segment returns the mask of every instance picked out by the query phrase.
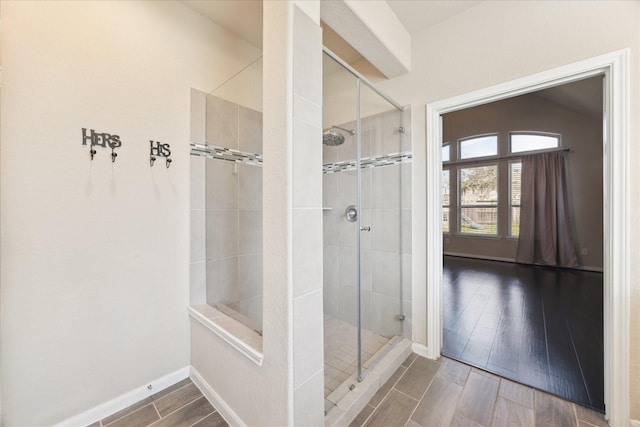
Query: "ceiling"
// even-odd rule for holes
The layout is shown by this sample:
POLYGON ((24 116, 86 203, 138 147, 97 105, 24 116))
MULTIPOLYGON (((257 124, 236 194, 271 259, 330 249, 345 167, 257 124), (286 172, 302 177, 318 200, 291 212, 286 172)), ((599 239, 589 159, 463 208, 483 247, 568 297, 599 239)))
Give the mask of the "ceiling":
POLYGON ((537 96, 556 103, 583 114, 593 117, 602 117, 603 111, 603 76, 596 76, 594 77, 542 90, 534 93, 537 96))
POLYGON ((481 3, 481 1, 472 1, 460 0, 456 1, 446 0, 387 0, 388 4, 410 34, 414 34, 417 32, 436 25, 481 3))
MULTIPOLYGON (((230 32, 246 40, 255 46, 262 48, 262 22, 263 4, 262 0, 182 0, 184 4, 207 17, 230 32)), ((409 33, 412 34, 440 23, 482 2, 479 1, 423 0, 388 0, 387 2, 409 33)), ((336 47, 334 51, 341 50, 336 47)))
MULTIPOLYGON (((262 49, 262 28, 263 0, 182 0, 185 5, 207 17, 222 27, 257 47, 262 49)), ((456 1, 446 0, 386 0, 390 7, 411 35, 441 23, 481 3, 481 1, 460 0, 456 1)), ((588 115, 596 116, 602 114, 602 78, 592 78, 536 92, 536 95, 588 115)), ((366 63, 364 58, 332 29, 323 23, 323 44, 349 64, 366 63)))
POLYGON ((262 27, 263 4, 262 0, 244 0, 240 1, 236 0, 183 0, 182 3, 199 13, 205 16, 231 33, 247 41, 257 47, 262 48, 262 27))

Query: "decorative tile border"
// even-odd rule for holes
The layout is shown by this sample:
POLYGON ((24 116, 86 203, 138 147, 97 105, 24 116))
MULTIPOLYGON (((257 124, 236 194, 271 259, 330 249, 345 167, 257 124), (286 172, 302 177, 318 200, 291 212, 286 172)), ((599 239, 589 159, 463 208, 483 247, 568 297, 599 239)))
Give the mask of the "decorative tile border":
MULTIPOLYGON (((262 167, 263 163, 262 155, 258 154, 244 152, 239 150, 216 146, 215 145, 195 143, 191 142, 191 155, 210 158, 262 167)), ((361 168, 373 168, 394 165, 400 163, 408 163, 412 162, 412 152, 404 152, 402 153, 392 153, 375 157, 365 157, 361 159, 361 168)), ((323 174, 337 173, 339 172, 356 170, 356 160, 349 160, 338 162, 323 164, 323 174)))
MULTIPOLYGON (((412 162, 412 152, 405 152, 403 153, 394 153, 373 157, 366 157, 361 159, 361 168, 373 168, 398 164, 399 163, 408 163, 412 162)), ((356 160, 348 160, 350 161, 345 161, 323 164, 323 174, 337 173, 339 172, 356 170, 356 160)))
POLYGON ((191 142, 191 155, 205 157, 227 161, 252 165, 262 167, 263 163, 262 155, 260 154, 249 153, 238 150, 207 144, 203 144, 191 142))

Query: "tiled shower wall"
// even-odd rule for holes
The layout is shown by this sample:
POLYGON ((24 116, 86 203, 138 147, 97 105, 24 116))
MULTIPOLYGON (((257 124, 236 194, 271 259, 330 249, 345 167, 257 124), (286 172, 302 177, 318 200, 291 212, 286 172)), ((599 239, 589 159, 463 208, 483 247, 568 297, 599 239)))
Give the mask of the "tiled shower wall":
MULTIPOLYGON (((399 129, 404 123, 408 123, 409 111, 401 112, 394 110, 361 119, 361 159, 379 159, 378 166, 362 168, 361 212, 362 226, 371 226, 371 232, 363 231, 361 240, 362 266, 361 274, 363 327, 373 332, 387 337, 401 335, 411 338, 411 153, 409 129, 403 135, 399 129), (389 154, 406 153, 403 159, 389 154), (405 316, 404 322, 396 317, 401 314, 405 316)), ((345 209, 350 205, 356 205, 357 189, 356 170, 347 170, 323 174, 324 264, 324 310, 326 314, 352 324, 356 324, 356 281, 357 255, 356 248, 357 224, 345 220, 345 209)), ((338 147, 323 146, 323 165, 346 161, 356 160, 356 137, 343 132, 346 141, 338 147)), ((349 129, 355 129, 355 121, 339 125, 349 129)))
MULTIPOLYGON (((191 303, 223 304, 230 309, 229 314, 257 329, 262 329, 262 166, 204 157, 191 156, 192 176, 191 247, 191 303)), ((233 149, 252 154, 262 154, 262 113, 196 90, 192 90, 192 142, 233 149)))

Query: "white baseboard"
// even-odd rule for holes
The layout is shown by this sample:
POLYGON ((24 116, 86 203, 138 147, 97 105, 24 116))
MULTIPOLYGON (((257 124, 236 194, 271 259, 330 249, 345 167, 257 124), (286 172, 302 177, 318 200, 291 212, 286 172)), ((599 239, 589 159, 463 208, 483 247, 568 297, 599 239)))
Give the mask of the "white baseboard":
POLYGON ((629 422, 629 426, 632 427, 640 427, 640 420, 630 420, 629 422))
POLYGON ((196 369, 191 366, 190 369, 190 377, 193 382, 200 390, 203 394, 229 424, 234 427, 246 427, 246 424, 241 419, 233 410, 210 385, 206 381, 196 369))
POLYGON ((412 351, 418 355, 429 359, 433 359, 430 354, 430 353, 428 349, 425 345, 414 342, 412 344, 412 351))
POLYGON ((68 419, 58 424, 57 427, 73 427, 77 426, 81 427, 89 425, 106 417, 113 414, 158 392, 189 377, 189 367, 187 366, 141 386, 117 397, 109 401, 68 419))

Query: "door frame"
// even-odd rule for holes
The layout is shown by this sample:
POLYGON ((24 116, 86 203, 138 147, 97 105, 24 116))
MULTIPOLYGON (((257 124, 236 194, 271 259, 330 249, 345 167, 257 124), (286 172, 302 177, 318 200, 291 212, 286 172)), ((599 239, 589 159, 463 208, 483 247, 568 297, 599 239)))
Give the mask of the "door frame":
POLYGON ((442 310, 442 241, 441 174, 442 114, 469 108, 598 75, 604 75, 603 153, 604 157, 603 187, 604 195, 604 303, 604 382, 605 416, 612 425, 626 426, 629 422, 629 291, 630 259, 628 230, 630 222, 628 201, 631 194, 628 175, 630 138, 629 118, 630 92, 629 49, 624 49, 447 99, 426 104, 426 148, 414 150, 414 167, 426 176, 426 191, 424 195, 414 194, 414 209, 427 210, 415 213, 415 217, 426 220, 426 245, 413 245, 420 252, 414 253, 415 259, 426 259, 426 263, 414 263, 414 277, 426 278, 426 292, 416 289, 414 295, 422 297, 425 301, 413 301, 417 306, 426 307, 426 331, 414 323, 414 338, 427 339, 421 353, 433 359, 440 357, 443 335, 442 310))

